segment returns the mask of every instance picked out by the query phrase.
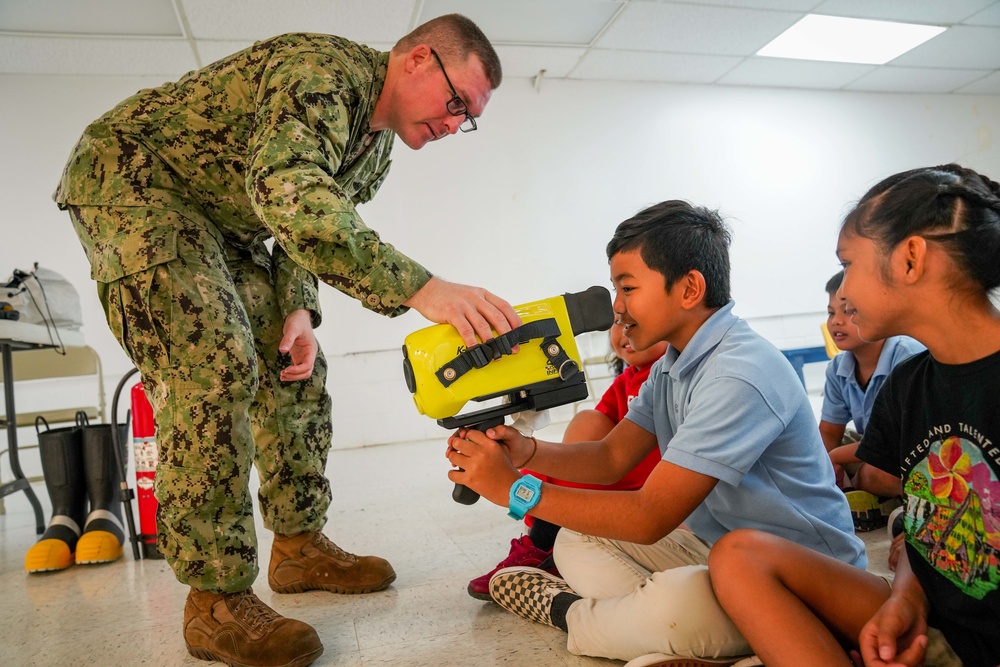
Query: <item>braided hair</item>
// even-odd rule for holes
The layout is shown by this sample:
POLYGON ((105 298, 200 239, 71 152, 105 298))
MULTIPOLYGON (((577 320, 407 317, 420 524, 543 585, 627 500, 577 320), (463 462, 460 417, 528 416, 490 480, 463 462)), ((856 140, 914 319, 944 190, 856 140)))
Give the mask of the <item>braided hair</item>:
POLYGON ((844 220, 842 232, 869 238, 876 242, 886 254, 908 237, 916 235, 941 244, 958 267, 987 293, 1000 285, 1000 185, 984 175, 956 164, 915 169, 890 176, 869 190, 844 220))

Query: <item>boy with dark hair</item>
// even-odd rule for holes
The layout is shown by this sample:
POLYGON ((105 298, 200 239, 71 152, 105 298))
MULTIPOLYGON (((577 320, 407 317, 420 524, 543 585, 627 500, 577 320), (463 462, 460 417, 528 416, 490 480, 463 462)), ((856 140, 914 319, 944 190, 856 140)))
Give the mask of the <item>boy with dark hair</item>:
POLYGON ((603 440, 571 444, 541 442, 501 425, 484 433, 462 430, 448 441, 452 481, 465 484, 496 504, 509 506, 515 518, 530 510, 535 517, 563 526, 555 545, 555 562, 565 581, 537 568, 514 567, 498 571, 491 580, 492 598, 513 613, 567 631, 571 653, 666 665, 731 664, 751 649, 714 598, 706 565, 710 545, 732 529, 755 526, 862 569, 867 565, 863 544, 853 533, 847 502, 836 486, 806 393, 783 355, 734 314, 729 292, 729 231, 716 212, 681 201, 668 201, 652 206, 619 225, 607 249, 616 294, 614 308, 634 349, 642 350, 664 340, 670 344, 619 424, 603 440), (628 491, 581 490, 544 484, 517 471, 530 463, 530 468, 561 479, 595 483, 612 483, 633 467, 656 446, 663 457, 640 490, 628 491))
POLYGON ((900 336, 874 341, 861 339, 857 326, 853 324, 845 301, 838 293, 845 273, 841 270, 826 283, 826 291, 829 295, 827 329, 840 352, 828 363, 819 427, 821 436, 835 468, 839 485, 845 490, 851 508, 856 530, 869 531, 885 525, 886 520, 880 508, 880 497, 894 498, 902 494, 900 478, 863 463, 854 455, 865 429, 877 394, 885 380, 896 365, 925 348, 909 337, 900 336), (855 429, 847 430, 847 423, 852 422, 855 429))

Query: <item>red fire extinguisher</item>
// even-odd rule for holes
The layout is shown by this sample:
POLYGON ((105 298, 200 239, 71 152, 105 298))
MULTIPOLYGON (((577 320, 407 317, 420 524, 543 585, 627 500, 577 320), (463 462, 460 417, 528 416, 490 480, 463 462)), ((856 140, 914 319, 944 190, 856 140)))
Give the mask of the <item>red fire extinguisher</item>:
POLYGON ((133 442, 136 479, 136 495, 138 508, 140 529, 140 539, 144 558, 163 558, 156 546, 157 529, 155 518, 158 505, 153 489, 158 455, 155 433, 155 426, 152 408, 146 397, 142 383, 135 383, 131 390, 133 442))

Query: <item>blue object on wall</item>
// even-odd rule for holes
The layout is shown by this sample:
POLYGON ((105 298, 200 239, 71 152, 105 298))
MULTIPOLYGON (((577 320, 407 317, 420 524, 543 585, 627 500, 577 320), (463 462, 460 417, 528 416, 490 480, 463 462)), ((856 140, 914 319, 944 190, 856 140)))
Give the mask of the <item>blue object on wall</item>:
POLYGON ((804 388, 806 385, 803 370, 803 366, 807 363, 828 362, 829 360, 825 347, 811 347, 803 348, 780 350, 792 365, 804 388))

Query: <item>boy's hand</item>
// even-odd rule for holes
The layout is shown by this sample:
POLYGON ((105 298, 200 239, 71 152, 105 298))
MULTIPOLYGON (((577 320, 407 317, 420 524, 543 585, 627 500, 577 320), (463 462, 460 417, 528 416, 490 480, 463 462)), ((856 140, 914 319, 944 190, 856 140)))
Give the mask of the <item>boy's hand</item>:
POLYGON ((859 646, 864 665, 868 667, 918 667, 922 665, 928 641, 926 620, 920 610, 905 597, 892 595, 862 629, 859 638, 859 646))
POLYGON ((511 454, 506 443, 491 439, 502 437, 515 441, 519 439, 525 441, 516 445, 518 451, 530 452, 533 446, 531 440, 522 436, 514 429, 502 426, 489 429, 486 434, 473 430, 461 429, 449 438, 446 456, 456 469, 448 473, 449 480, 464 485, 497 505, 504 506, 508 504, 510 486, 521 476, 511 463, 511 454))
POLYGON ((534 455, 537 448, 537 441, 523 435, 513 427, 499 425, 487 430, 486 436, 496 441, 506 449, 511 464, 517 468, 523 468, 534 455))

